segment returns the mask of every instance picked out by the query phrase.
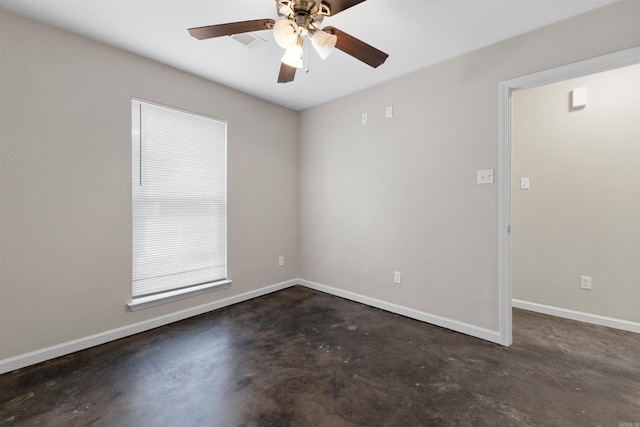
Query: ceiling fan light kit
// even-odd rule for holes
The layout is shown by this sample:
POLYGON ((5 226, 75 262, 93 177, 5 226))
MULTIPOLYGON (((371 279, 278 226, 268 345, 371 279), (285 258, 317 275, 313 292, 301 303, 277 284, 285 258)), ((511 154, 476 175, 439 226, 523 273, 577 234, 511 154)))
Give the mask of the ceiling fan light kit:
POLYGON ((323 60, 327 58, 331 53, 335 47, 337 40, 337 36, 328 33, 324 31, 316 31, 311 38, 312 45, 323 60))
POLYGON ((277 12, 281 19, 277 21, 270 19, 264 19, 221 24, 192 28, 188 30, 191 35, 200 40, 217 37, 234 35, 242 33, 272 29, 274 39, 279 46, 286 50, 281 61, 281 67, 278 79, 278 83, 286 83, 294 80, 296 68, 303 68, 303 37, 308 37, 312 45, 322 59, 326 59, 331 53, 336 48, 374 68, 376 68, 386 61, 389 55, 334 27, 319 28, 325 17, 331 17, 366 0, 275 0, 277 12))
POLYGON ((284 54, 281 60, 282 63, 292 67, 299 68, 303 68, 303 50, 302 48, 303 42, 301 37, 299 37, 297 43, 292 47, 286 49, 284 54))
POLYGON ((276 22, 273 28, 273 35, 274 39, 278 45, 284 49, 288 49, 296 46, 299 36, 299 29, 298 25, 294 22, 286 19, 281 19, 276 22))

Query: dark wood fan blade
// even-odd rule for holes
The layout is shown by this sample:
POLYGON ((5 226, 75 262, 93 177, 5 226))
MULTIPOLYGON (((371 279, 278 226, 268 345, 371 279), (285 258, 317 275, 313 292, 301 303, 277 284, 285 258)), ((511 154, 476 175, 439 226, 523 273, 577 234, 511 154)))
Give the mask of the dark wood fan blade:
POLYGON ((270 29, 276 22, 272 19, 261 19, 257 20, 254 20, 214 25, 192 28, 188 29, 189 33, 195 38, 200 40, 223 36, 270 29))
POLYGON ((334 27, 326 27, 322 30, 336 36, 337 37, 336 48, 371 66, 371 67, 376 68, 385 62, 389 55, 346 33, 334 27))
POLYGON ((322 2, 329 6, 330 12, 330 16, 333 16, 340 12, 365 1, 366 0, 323 0, 322 2))
POLYGON ((283 63, 281 63, 281 66, 278 78, 278 83, 286 83, 290 82, 294 80, 295 74, 297 69, 296 68, 283 63))

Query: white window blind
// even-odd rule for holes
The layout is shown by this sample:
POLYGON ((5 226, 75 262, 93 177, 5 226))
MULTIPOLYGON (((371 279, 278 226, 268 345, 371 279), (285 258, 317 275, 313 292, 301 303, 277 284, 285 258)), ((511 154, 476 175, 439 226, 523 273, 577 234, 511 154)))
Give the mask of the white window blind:
POLYGON ((132 104, 132 159, 133 297, 141 297, 226 279, 226 122, 179 110, 140 101, 133 99, 132 104))

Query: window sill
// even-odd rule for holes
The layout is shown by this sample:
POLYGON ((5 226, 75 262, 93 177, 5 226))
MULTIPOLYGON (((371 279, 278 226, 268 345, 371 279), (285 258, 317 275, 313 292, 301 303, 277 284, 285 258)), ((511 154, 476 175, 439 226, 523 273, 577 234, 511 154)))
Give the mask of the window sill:
POLYGON ((171 291, 170 291, 148 296, 133 298, 131 303, 127 304, 130 311, 135 311, 158 305, 167 303, 189 297, 227 288, 231 285, 232 281, 230 280, 223 280, 171 291))

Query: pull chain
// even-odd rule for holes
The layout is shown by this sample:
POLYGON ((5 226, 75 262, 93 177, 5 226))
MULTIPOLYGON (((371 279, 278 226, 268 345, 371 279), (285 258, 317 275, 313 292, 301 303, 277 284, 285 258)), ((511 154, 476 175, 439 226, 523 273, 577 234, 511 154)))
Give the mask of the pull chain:
POLYGON ((305 51, 304 56, 305 69, 305 73, 308 74, 310 70, 309 69, 308 62, 309 64, 308 49, 308 44, 310 41, 309 37, 308 38, 307 36, 308 42, 304 44, 305 51))

